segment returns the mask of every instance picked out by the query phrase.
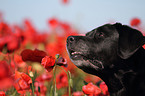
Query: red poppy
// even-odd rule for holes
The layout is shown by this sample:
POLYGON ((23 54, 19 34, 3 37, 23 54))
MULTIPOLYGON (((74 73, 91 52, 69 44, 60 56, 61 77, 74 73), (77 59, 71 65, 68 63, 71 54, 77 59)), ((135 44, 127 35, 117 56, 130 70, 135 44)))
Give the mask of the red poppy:
POLYGON ((27 35, 32 37, 35 33, 36 35, 36 31, 32 24, 30 20, 26 19, 25 21, 24 19, 25 28, 25 32, 26 30, 27 35), (31 35, 30 36, 30 34, 31 34, 31 35))
POLYGON ((61 57, 59 59, 58 57, 57 65, 63 66, 67 67, 67 60, 65 58, 61 57))
MULTIPOLYGON (((38 33, 30 21, 31 20, 25 20, 24 23, 24 30, 22 31, 24 31, 22 35, 23 39, 24 37, 25 42, 23 42, 24 44, 27 43, 31 42, 32 44, 35 43, 36 38, 39 39, 37 37, 38 33)), ((39 41, 38 39, 36 42, 39 41)))
POLYGON ((24 31, 25 30, 20 27, 16 25, 14 25, 14 34, 19 40, 21 46, 25 46, 29 41, 30 43, 30 38, 28 37, 33 35, 30 35, 24 31), (29 38, 29 39, 28 40, 28 38, 29 38))
POLYGON ((51 28, 53 29, 57 27, 59 23, 59 21, 55 18, 51 18, 48 22, 51 28))
POLYGON ((45 34, 37 34, 39 33, 35 34, 35 35, 32 42, 35 44, 44 43, 46 42, 48 37, 47 36, 49 35, 45 34), (39 39, 38 40, 38 38, 39 38, 39 39))
POLYGON ((145 49, 145 45, 141 46, 145 49))
POLYGON ((5 96, 5 92, 1 91, 0 92, 0 96, 5 96))
POLYGON ((4 39, 3 41, 0 37, 0 42, 1 40, 0 45, 0 51, 2 51, 5 44, 4 39))
POLYGON ((25 92, 25 91, 30 89, 30 85, 32 82, 31 78, 26 74, 25 73, 21 73, 17 71, 15 71, 14 79, 15 81, 14 86, 19 93, 21 93, 25 92))
POLYGON ((39 82, 35 82, 34 84, 35 88, 35 92, 37 95, 38 96, 46 96, 47 88, 44 84, 45 83, 39 82), (39 88, 40 88, 40 89, 39 90, 39 88))
POLYGON ((55 58, 54 58, 51 56, 46 56, 42 59, 41 63, 42 67, 43 65, 44 67, 47 71, 51 71, 55 63, 55 58))
POLYGON ((142 21, 138 18, 133 18, 130 23, 131 26, 138 26, 141 22, 142 21))
POLYGON ((0 51, 4 50, 3 49, 3 48, 7 48, 7 52, 9 52, 9 53, 14 51, 15 50, 19 48, 19 43, 20 45, 19 39, 15 36, 11 34, 7 34, 6 36, 2 36, 0 39, 1 43, 0 41, 0 51))
POLYGON ((36 78, 36 81, 40 82, 49 81, 51 80, 52 76, 53 75, 48 73, 48 72, 44 74, 43 74, 40 76, 36 78))
POLYGON ((14 54, 14 60, 11 61, 14 66, 17 65, 15 66, 21 67, 25 67, 26 65, 26 63, 22 60, 22 56, 18 55, 19 54, 14 54), (15 62, 12 62, 13 61, 15 62), (14 63, 16 64, 13 64, 14 63))
POLYGON ((68 0, 62 0, 63 5, 64 4, 66 4, 70 1, 68 0))
POLYGON ((78 92, 73 92, 73 96, 84 96, 84 93, 83 92, 77 91, 78 92))
POLYGON ((0 22, 0 37, 5 36, 8 34, 10 34, 8 35, 12 34, 10 27, 8 26, 9 25, 4 22, 0 22))
POLYGON ((0 45, 0 51, 4 50, 2 49, 4 48, 8 48, 6 49, 8 53, 9 52, 12 52, 17 49, 19 48, 19 43, 20 45, 19 38, 18 39, 16 35, 15 37, 15 35, 12 31, 12 30, 6 23, 2 22, 0 22, 0 42, 1 40, 0 45))
POLYGON ((64 31, 70 31, 71 28, 70 24, 62 22, 61 21, 60 25, 64 31))
POLYGON ((83 90, 84 93, 91 96, 96 95, 94 96, 99 96, 101 93, 101 89, 92 83, 88 83, 87 85, 83 86, 82 90, 83 90))
POLYGON ((100 84, 100 88, 102 91, 103 95, 108 95, 109 94, 107 84, 106 86, 105 82, 101 82, 100 84))
POLYGON ((7 39, 7 46, 8 52, 12 52, 20 47, 19 46, 20 43, 17 37, 12 35, 10 36, 6 36, 8 37, 4 39, 7 39))
POLYGON ((47 54, 43 51, 41 51, 37 49, 33 50, 35 51, 28 49, 26 49, 21 52, 22 60, 25 61, 39 62, 41 62, 42 58, 46 56, 47 54))
POLYGON ((66 46, 65 39, 64 37, 56 36, 54 37, 55 41, 51 42, 46 45, 46 49, 49 55, 54 56, 57 54, 64 54, 65 50, 65 44, 66 46))
POLYGON ((0 89, 4 90, 5 89, 6 90, 10 88, 11 86, 12 88, 13 83, 13 79, 9 77, 10 78, 5 78, 1 80, 0 81, 0 89))
POLYGON ((63 35, 64 33, 65 37, 67 37, 71 35, 78 35, 78 34, 77 30, 74 29, 70 26, 71 25, 65 22, 61 22, 60 25, 60 26, 64 32, 63 35))
POLYGON ((46 48, 48 55, 55 56, 57 53, 58 55, 59 47, 57 47, 57 42, 51 42, 53 43, 48 43, 46 46, 46 48))
POLYGON ((0 61, 0 89, 6 89, 11 87, 13 83, 13 81, 11 77, 12 74, 9 66, 5 61, 0 61))
POLYGON ((4 78, 10 77, 11 75, 10 67, 9 66, 6 62, 7 61, 0 61, 0 80, 4 78))
POLYGON ((58 89, 62 88, 63 87, 67 87, 68 85, 68 78, 66 74, 66 73, 63 72, 59 74, 56 76, 56 84, 58 85, 56 85, 58 89))

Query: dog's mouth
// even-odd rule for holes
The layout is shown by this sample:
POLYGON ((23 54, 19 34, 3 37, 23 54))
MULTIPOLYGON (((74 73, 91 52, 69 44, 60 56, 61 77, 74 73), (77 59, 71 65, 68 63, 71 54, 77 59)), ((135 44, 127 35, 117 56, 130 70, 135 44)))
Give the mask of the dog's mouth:
POLYGON ((103 63, 100 61, 96 59, 94 60, 89 59, 88 61, 94 66, 96 66, 100 69, 104 69, 103 63))
POLYGON ((79 52, 71 50, 70 53, 70 58, 74 60, 79 60, 84 57, 82 52, 79 52))
POLYGON ((103 63, 100 61, 96 59, 93 60, 84 55, 83 56, 83 52, 79 52, 72 50, 70 50, 69 53, 71 60, 75 61, 76 60, 82 60, 80 61, 86 60, 84 61, 88 62, 89 65, 95 68, 96 68, 96 67, 100 69, 104 69, 103 63))

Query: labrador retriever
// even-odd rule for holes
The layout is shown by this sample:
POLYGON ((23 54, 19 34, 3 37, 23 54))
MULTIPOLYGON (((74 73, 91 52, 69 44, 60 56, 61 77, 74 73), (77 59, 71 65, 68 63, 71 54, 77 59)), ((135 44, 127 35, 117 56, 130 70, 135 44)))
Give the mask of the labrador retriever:
POLYGON ((110 95, 111 96, 145 96, 145 51, 142 46, 143 45, 145 44, 145 38, 142 34, 141 32, 126 25, 122 25, 121 23, 117 23, 113 24, 106 24, 95 29, 89 32, 84 36, 69 36, 67 39, 67 48, 69 56, 71 60, 77 67, 90 74, 92 74, 98 76, 107 84, 110 95))

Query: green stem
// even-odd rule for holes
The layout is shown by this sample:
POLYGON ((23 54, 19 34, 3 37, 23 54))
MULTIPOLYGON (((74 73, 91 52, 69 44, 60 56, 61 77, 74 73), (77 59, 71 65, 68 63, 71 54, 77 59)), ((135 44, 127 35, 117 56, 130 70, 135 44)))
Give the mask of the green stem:
POLYGON ((71 96, 71 75, 69 71, 68 70, 68 74, 66 75, 68 75, 69 87, 69 96, 71 96))
POLYGON ((71 86, 70 82, 71 78, 71 75, 69 71, 67 72, 63 67, 59 66, 62 70, 64 70, 67 75, 68 79, 68 83, 69 85, 68 86, 69 96, 71 96, 71 86))
POLYGON ((32 83, 32 96, 34 96, 35 95, 34 90, 34 83, 32 83))
POLYGON ((17 90, 15 90, 12 95, 12 96, 16 96, 17 90))
POLYGON ((50 96, 53 96, 53 91, 52 93, 53 89, 53 86, 51 86, 50 92, 50 96))
POLYGON ((57 96, 56 83, 56 64, 53 69, 54 82, 54 96, 57 96))
POLYGON ((32 83, 31 88, 32 92, 32 96, 35 96, 34 89, 35 91, 34 84, 34 80, 33 79, 35 78, 31 77, 32 83))

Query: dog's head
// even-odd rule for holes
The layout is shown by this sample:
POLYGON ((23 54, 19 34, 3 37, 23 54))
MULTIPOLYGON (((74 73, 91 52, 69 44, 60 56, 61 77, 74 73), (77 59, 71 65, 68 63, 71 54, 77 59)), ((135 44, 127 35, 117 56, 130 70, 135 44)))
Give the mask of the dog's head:
POLYGON ((119 24, 121 23, 117 23, 115 24, 106 24, 95 29, 87 33, 86 36, 69 36, 67 39, 67 49, 71 60, 75 65, 83 70, 88 73, 95 74, 95 73, 93 72, 102 70, 108 67, 111 67, 114 62, 116 62, 117 58, 127 59, 128 58, 134 54, 138 49, 140 47, 145 43, 145 39, 143 35, 137 30, 125 25, 119 24))

